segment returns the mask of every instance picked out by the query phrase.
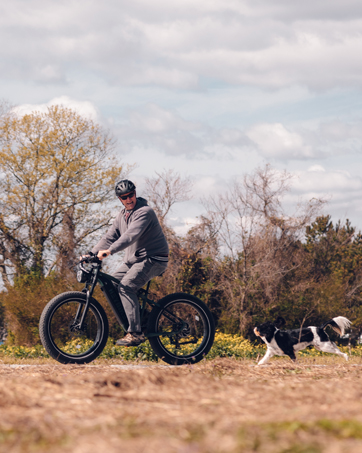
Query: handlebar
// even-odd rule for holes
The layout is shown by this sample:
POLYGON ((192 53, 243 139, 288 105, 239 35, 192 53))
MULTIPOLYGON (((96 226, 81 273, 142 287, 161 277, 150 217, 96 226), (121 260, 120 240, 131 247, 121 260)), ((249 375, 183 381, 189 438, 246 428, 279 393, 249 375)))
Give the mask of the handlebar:
MULTIPOLYGON (((102 262, 97 256, 97 255, 92 254, 90 255, 85 256, 79 260, 79 263, 93 263, 100 264, 102 262)), ((102 255, 106 256, 105 254, 102 255)))

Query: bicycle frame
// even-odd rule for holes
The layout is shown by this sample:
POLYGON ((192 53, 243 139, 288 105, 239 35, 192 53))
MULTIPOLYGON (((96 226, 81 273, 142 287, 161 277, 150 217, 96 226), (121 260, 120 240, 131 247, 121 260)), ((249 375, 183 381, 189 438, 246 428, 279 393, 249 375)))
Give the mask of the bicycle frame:
MULTIPOLYGON (((87 281, 85 287, 82 291, 87 293, 87 297, 86 302, 79 325, 79 329, 82 330, 84 321, 87 314, 91 298, 97 283, 98 283, 118 321, 124 330, 127 332, 129 324, 123 305, 121 301, 117 287, 121 281, 110 275, 100 271, 102 264, 101 262, 96 264, 96 267, 92 269, 92 276, 91 280, 87 281)), ((148 333, 146 337, 163 336, 167 336, 171 337, 183 330, 186 325, 184 321, 167 310, 165 310, 164 314, 171 322, 178 323, 179 327, 176 331, 155 333, 148 333)), ((148 281, 146 289, 142 288, 138 291, 137 295, 141 301, 140 305, 141 313, 141 324, 145 315, 147 303, 153 307, 157 306, 158 304, 148 297, 148 294, 151 281, 148 281)), ((76 318, 77 320, 80 314, 81 306, 79 306, 76 318)))
MULTIPOLYGON (((98 273, 97 280, 101 289, 104 294, 118 321, 125 331, 127 331, 129 326, 128 320, 122 303, 119 294, 117 287, 120 282, 114 277, 108 274, 101 272, 98 273)), ((157 304, 152 300, 148 298, 148 295, 150 284, 148 281, 146 289, 141 288, 138 292, 138 296, 141 301, 140 305, 141 311, 141 322, 143 318, 145 313, 145 308, 147 303, 153 306, 157 304)))

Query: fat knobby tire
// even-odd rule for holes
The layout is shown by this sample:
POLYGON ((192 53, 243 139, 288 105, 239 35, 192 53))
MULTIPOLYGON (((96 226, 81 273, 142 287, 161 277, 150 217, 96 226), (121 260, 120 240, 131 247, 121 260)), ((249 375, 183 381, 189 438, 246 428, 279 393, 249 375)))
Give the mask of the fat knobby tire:
POLYGON ((91 298, 90 304, 90 308, 98 317, 98 324, 99 340, 96 346, 85 353, 77 355, 68 354, 58 348, 52 337, 51 330, 51 324, 52 318, 58 308, 68 302, 77 302, 85 304, 86 300, 86 293, 73 291, 63 293, 53 298, 45 307, 42 313, 39 324, 39 332, 41 341, 44 347, 51 357, 63 364, 82 364, 91 362, 99 356, 103 350, 107 342, 109 330, 107 317, 103 308, 96 299, 91 298))
POLYGON ((149 317, 147 328, 147 333, 158 332, 158 325, 160 318, 165 311, 167 312, 167 308, 177 303, 189 305, 196 309, 203 319, 204 327, 204 335, 200 346, 191 354, 182 356, 177 354, 174 354, 165 347, 162 342, 162 337, 158 336, 152 336, 148 338, 152 348, 157 355, 164 361, 172 365, 180 365, 196 363, 202 360, 210 350, 214 342, 215 330, 215 325, 213 317, 208 307, 198 298, 192 295, 184 293, 174 293, 167 296, 160 300, 152 310, 149 317))

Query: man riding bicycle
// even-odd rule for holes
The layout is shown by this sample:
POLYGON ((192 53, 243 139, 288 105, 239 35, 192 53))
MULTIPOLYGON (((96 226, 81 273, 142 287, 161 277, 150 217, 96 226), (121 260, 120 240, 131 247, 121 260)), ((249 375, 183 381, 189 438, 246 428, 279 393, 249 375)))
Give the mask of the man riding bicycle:
POLYGON ((118 289, 129 323, 128 334, 115 343, 119 346, 137 346, 146 340, 141 328, 139 303, 137 295, 137 291, 153 278, 163 273, 167 269, 169 249, 166 239, 154 210, 148 206, 147 201, 141 197, 137 198, 135 185, 130 180, 120 180, 115 187, 115 192, 124 207, 119 213, 111 226, 92 251, 101 260, 108 256, 126 249, 124 260, 123 264, 113 274, 120 282, 118 289))

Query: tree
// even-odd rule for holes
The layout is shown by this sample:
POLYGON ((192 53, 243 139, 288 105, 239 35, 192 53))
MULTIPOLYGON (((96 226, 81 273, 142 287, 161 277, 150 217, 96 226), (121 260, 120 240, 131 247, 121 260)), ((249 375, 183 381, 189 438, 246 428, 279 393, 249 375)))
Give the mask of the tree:
POLYGON ((145 190, 147 194, 148 200, 151 206, 155 211, 161 224, 170 248, 170 254, 172 258, 170 261, 167 274, 170 279, 174 281, 173 288, 177 288, 176 280, 180 264, 180 254, 182 250, 182 240, 177 236, 175 232, 168 224, 167 217, 176 203, 187 201, 191 198, 190 195, 193 184, 189 178, 182 178, 178 173, 173 170, 165 170, 160 173, 156 173, 157 177, 145 179, 145 190))
POLYGON ((229 193, 208 201, 209 218, 215 223, 215 229, 219 229, 219 240, 224 249, 225 257, 220 271, 223 276, 221 284, 227 304, 226 310, 237 328, 244 330, 252 318, 258 322, 257 316, 279 305, 279 295, 287 276, 303 264, 303 254, 300 249, 300 241, 308 224, 315 218, 324 201, 314 199, 298 205, 295 212, 289 215, 283 205, 283 198, 290 189, 292 175, 286 172, 280 172, 267 165, 263 168, 258 168, 253 174, 244 176, 242 180, 235 182, 229 193))
POLYGON ((325 316, 331 316, 336 310, 340 314, 347 314, 356 325, 361 326, 362 322, 362 235, 351 224, 347 218, 344 226, 339 220, 334 226, 330 216, 319 216, 311 225, 306 228, 306 242, 304 246, 309 258, 309 278, 314 284, 314 292, 318 294, 320 302, 320 311, 324 310, 325 316))
POLYGON ((185 237, 179 237, 167 224, 167 217, 176 203, 187 201, 191 198, 190 194, 193 185, 189 178, 183 178, 176 172, 172 170, 167 170, 160 173, 156 173, 157 177, 146 179, 146 190, 150 204, 156 212, 166 235, 170 248, 170 260, 168 268, 159 285, 154 283, 153 288, 159 298, 171 292, 183 291, 198 295, 205 300, 206 293, 205 289, 213 263, 207 260, 214 251, 215 258, 217 246, 215 234, 212 230, 213 225, 206 219, 201 217, 199 223, 191 229, 185 237))
POLYGON ((68 108, 53 106, 45 113, 35 112, 21 117, 9 112, 2 116, 0 127, 0 251, 2 258, 0 268, 4 284, 9 285, 9 274, 20 275, 32 271, 41 275, 47 269, 66 266, 64 260, 71 259, 76 247, 80 247, 91 234, 109 224, 111 213, 102 204, 108 202, 116 180, 121 177, 122 167, 112 153, 114 145, 112 138, 101 126, 68 108))
POLYGON ((173 170, 167 170, 160 173, 156 172, 157 178, 146 178, 146 190, 149 195, 149 199, 150 203, 157 214, 161 222, 164 223, 164 220, 171 210, 174 204, 181 202, 187 201, 191 198, 190 195, 192 188, 192 183, 189 178, 182 178, 178 173, 173 170))
MULTIPOLYGON (((6 285, 10 284, 6 271, 6 250, 4 245, 0 240, 0 275, 3 275, 3 279, 6 285)), ((8 115, 11 109, 11 108, 9 104, 6 100, 0 100, 0 124, 1 126, 6 115, 8 115)), ((1 142, 1 136, 0 134, 0 144, 1 142)), ((1 315, 0 313, 0 317, 1 319, 1 315)), ((0 176, 1 178, 1 173, 0 176)), ((0 309, 1 311, 1 306, 0 309)))

